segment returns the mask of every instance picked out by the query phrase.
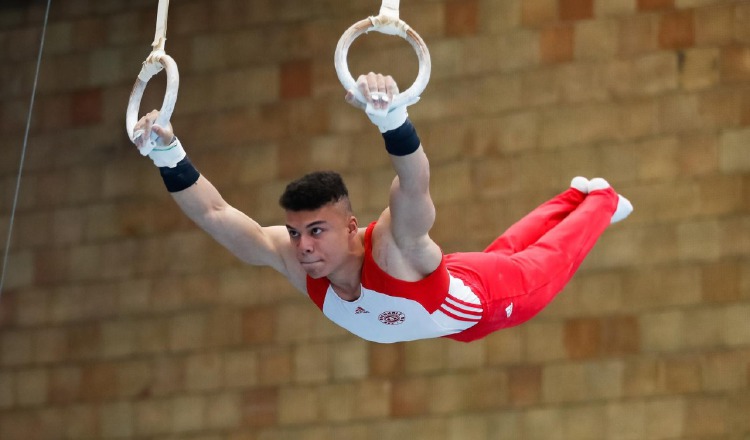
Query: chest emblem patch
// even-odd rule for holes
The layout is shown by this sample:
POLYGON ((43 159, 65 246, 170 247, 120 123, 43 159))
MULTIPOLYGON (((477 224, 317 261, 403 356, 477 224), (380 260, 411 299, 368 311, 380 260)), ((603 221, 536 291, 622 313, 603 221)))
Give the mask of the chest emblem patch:
POLYGON ((403 323, 406 318, 404 313, 399 311, 388 311, 381 313, 378 317, 379 321, 384 324, 389 325, 398 325, 403 323))

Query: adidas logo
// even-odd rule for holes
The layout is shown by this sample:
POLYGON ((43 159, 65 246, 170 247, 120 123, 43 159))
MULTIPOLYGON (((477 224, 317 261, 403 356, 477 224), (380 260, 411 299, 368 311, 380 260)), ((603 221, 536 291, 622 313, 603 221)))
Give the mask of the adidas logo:
POLYGON ((356 311, 355 309, 355 314, 356 314, 371 313, 361 307, 357 307, 356 311))
POLYGON ((509 306, 505 308, 506 313, 506 317, 509 318, 511 315, 513 311, 513 303, 511 302, 509 306))

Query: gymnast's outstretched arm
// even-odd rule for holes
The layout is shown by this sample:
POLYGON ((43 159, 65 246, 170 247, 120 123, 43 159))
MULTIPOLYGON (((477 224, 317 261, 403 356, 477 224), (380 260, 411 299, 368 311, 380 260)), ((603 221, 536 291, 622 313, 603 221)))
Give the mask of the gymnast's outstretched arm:
MULTIPOLYGON (((289 234, 284 226, 262 227, 254 220, 230 205, 224 200, 216 188, 203 176, 198 174, 183 154, 183 158, 174 167, 160 166, 161 175, 168 175, 165 182, 173 198, 185 214, 218 242, 246 263, 259 266, 270 266, 284 275, 300 290, 305 292, 304 273, 296 262, 293 249, 289 244, 289 234)), ((183 150, 173 133, 171 125, 167 127, 161 127, 152 124, 159 112, 153 111, 139 121, 135 128, 144 130, 144 134, 135 141, 139 149, 144 139, 149 139, 151 131, 157 134, 164 145, 183 150)), ((150 155, 157 165, 164 165, 154 156, 159 154, 160 149, 156 148, 150 155)))
MULTIPOLYGON (((404 108, 390 110, 387 115, 381 117, 367 113, 370 118, 379 128, 383 136, 390 159, 396 174, 391 186, 388 207, 379 218, 379 223, 388 227, 388 231, 400 254, 397 258, 402 257, 422 276, 432 272, 439 264, 442 258, 442 252, 429 236, 429 232, 435 222, 435 207, 430 195, 430 171, 428 159, 414 128, 404 108)), ((398 91, 396 83, 392 77, 371 73, 358 77, 357 84, 363 96, 367 97, 369 105, 376 110, 386 108, 387 104, 398 91)), ((349 92, 346 99, 349 103, 360 107, 349 92)))

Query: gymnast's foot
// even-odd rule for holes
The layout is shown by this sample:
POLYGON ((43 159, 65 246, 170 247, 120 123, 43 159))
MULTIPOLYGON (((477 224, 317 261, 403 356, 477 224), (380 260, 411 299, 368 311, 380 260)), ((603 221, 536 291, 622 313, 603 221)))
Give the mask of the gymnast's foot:
POLYGON ((626 198, 618 194, 618 204, 614 214, 611 219, 610 223, 615 223, 623 220, 630 215, 634 209, 632 203, 626 198))
POLYGON ((588 186, 590 181, 584 177, 578 176, 573 178, 571 182, 570 187, 575 189, 585 194, 589 192, 588 186))
MULTIPOLYGON (((617 207, 613 215, 612 215, 610 223, 615 223, 623 220, 630 215, 634 209, 632 203, 626 198, 618 194, 618 202, 617 207)), ((610 186, 606 180, 602 178, 593 178, 588 183, 588 192, 609 188, 610 186)))

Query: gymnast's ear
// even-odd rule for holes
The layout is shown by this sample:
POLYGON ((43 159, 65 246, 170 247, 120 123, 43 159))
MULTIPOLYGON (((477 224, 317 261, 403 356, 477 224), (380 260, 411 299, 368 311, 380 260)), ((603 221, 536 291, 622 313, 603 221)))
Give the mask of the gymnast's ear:
POLYGON ((358 222, 356 217, 352 215, 352 216, 349 217, 347 228, 348 228, 348 233, 351 235, 356 235, 358 231, 358 222))

